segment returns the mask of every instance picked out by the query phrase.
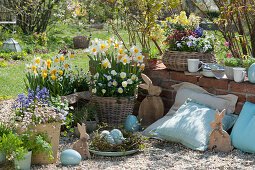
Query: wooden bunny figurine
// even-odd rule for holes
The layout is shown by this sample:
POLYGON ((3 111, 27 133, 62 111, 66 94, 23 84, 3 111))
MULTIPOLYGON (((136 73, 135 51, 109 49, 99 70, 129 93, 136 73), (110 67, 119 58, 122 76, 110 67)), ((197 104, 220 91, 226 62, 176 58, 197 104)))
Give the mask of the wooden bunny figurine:
POLYGON ((231 140, 229 135, 226 131, 222 129, 222 121, 224 116, 226 112, 225 108, 220 114, 218 110, 216 110, 215 115, 215 119, 210 125, 213 129, 214 130, 210 133, 209 144, 209 149, 214 149, 217 151, 226 152, 230 152, 233 148, 233 146, 231 146, 231 140))
POLYGON ((140 84, 139 87, 144 89, 148 90, 148 94, 144 100, 140 104, 138 117, 142 120, 141 123, 143 127, 149 126, 150 125, 162 117, 163 117, 164 111, 164 105, 162 100, 160 96, 159 96, 162 91, 161 87, 153 85, 151 80, 145 74, 141 74, 142 77, 146 84, 140 84))
POLYGON ((91 158, 91 156, 88 149, 89 148, 88 146, 88 142, 89 136, 86 132, 86 128, 84 123, 82 123, 82 127, 78 122, 77 125, 77 126, 80 133, 80 139, 74 143, 73 148, 75 150, 80 153, 80 154, 82 157, 82 159, 85 159, 85 157, 90 158, 91 158))

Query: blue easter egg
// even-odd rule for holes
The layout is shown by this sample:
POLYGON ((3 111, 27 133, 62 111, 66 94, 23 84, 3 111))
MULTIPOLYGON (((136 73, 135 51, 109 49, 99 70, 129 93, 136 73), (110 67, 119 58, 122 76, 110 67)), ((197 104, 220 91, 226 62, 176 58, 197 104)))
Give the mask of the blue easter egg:
POLYGON ((60 160, 62 164, 62 165, 67 166, 71 165, 72 166, 79 165, 82 159, 82 158, 79 152, 76 151, 72 149, 68 149, 66 150, 61 153, 60 160))
POLYGON ((119 129, 113 129, 110 133, 110 134, 113 138, 116 144, 120 144, 124 141, 122 140, 125 140, 122 133, 119 129))
POLYGON ((132 115, 129 115, 126 120, 125 123, 125 130, 128 131, 136 132, 139 131, 140 125, 138 119, 137 120, 136 116, 132 115))
POLYGON ((251 83, 255 83, 255 63, 251 65, 248 70, 248 78, 251 83))
POLYGON ((111 135, 107 135, 106 138, 107 141, 111 144, 115 145, 116 144, 114 139, 111 135))

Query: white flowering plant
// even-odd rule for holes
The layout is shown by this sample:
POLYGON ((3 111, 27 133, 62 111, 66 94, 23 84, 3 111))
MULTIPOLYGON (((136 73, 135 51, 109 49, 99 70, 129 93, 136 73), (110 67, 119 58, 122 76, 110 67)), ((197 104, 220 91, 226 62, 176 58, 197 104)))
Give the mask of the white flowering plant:
POLYGON ((129 51, 125 50, 122 44, 116 40, 111 38, 106 41, 98 39, 93 39, 92 44, 88 50, 90 54, 89 56, 90 60, 90 70, 92 75, 91 79, 91 83, 92 91, 96 96, 113 97, 121 97, 134 96, 136 90, 138 85, 141 81, 139 78, 141 74, 145 67, 143 60, 144 57, 141 53, 141 49, 137 46, 133 46, 129 51))
POLYGON ((76 92, 89 90, 90 74, 85 72, 77 67, 76 66, 74 70, 69 61, 74 59, 74 54, 68 53, 66 55, 62 54, 58 54, 50 59, 44 60, 39 57, 37 57, 33 60, 31 64, 26 65, 26 69, 27 71, 25 83, 27 88, 35 91, 39 86, 41 88, 46 87, 50 92, 50 96, 64 96, 76 92))

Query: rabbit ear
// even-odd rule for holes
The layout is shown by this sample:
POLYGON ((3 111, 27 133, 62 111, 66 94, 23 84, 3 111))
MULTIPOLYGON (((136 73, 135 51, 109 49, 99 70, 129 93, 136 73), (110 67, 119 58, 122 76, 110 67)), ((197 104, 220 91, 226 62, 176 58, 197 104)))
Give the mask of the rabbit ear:
POLYGON ((144 84, 137 85, 141 88, 149 90, 147 89, 149 89, 149 85, 145 84, 144 84))
POLYGON ((219 122, 220 118, 220 114, 218 110, 219 109, 216 109, 215 116, 215 121, 218 122, 219 122))
POLYGON ((149 77, 142 73, 141 76, 146 83, 146 84, 150 86, 151 84, 152 86, 152 82, 149 77))
POLYGON ((225 109, 221 112, 220 117, 221 122, 222 121, 225 115, 226 111, 225 109))

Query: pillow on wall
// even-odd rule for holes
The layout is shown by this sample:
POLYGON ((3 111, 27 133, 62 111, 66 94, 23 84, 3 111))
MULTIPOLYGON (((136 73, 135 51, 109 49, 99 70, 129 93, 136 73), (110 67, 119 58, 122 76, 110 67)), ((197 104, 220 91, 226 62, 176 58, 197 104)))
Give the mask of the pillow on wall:
POLYGON ((193 99, 200 103, 211 107, 220 111, 224 110, 225 108, 227 113, 234 113, 235 109, 235 106, 238 98, 237 96, 232 94, 224 95, 214 95, 207 92, 207 91, 200 87, 194 84, 186 82, 181 83, 176 85, 171 86, 177 91, 175 101, 173 105, 167 114, 169 116, 173 115, 188 98, 193 99))
MULTIPOLYGON (((194 100, 188 99, 177 111, 173 116, 166 121, 160 126, 150 132, 151 133, 162 139, 171 140, 169 141, 177 142, 181 143, 187 147, 195 150, 204 151, 208 148, 209 142, 209 135, 212 130, 214 130, 210 127, 210 123, 215 119, 215 109, 209 107, 198 103, 194 100)), ((223 129, 227 131, 227 130, 231 128, 237 119, 237 115, 230 114, 226 114, 223 119, 223 129)))
POLYGON ((255 153, 255 104, 248 102, 246 102, 243 107, 241 112, 232 130, 231 135, 231 141, 233 146, 241 150, 246 152, 255 153))

